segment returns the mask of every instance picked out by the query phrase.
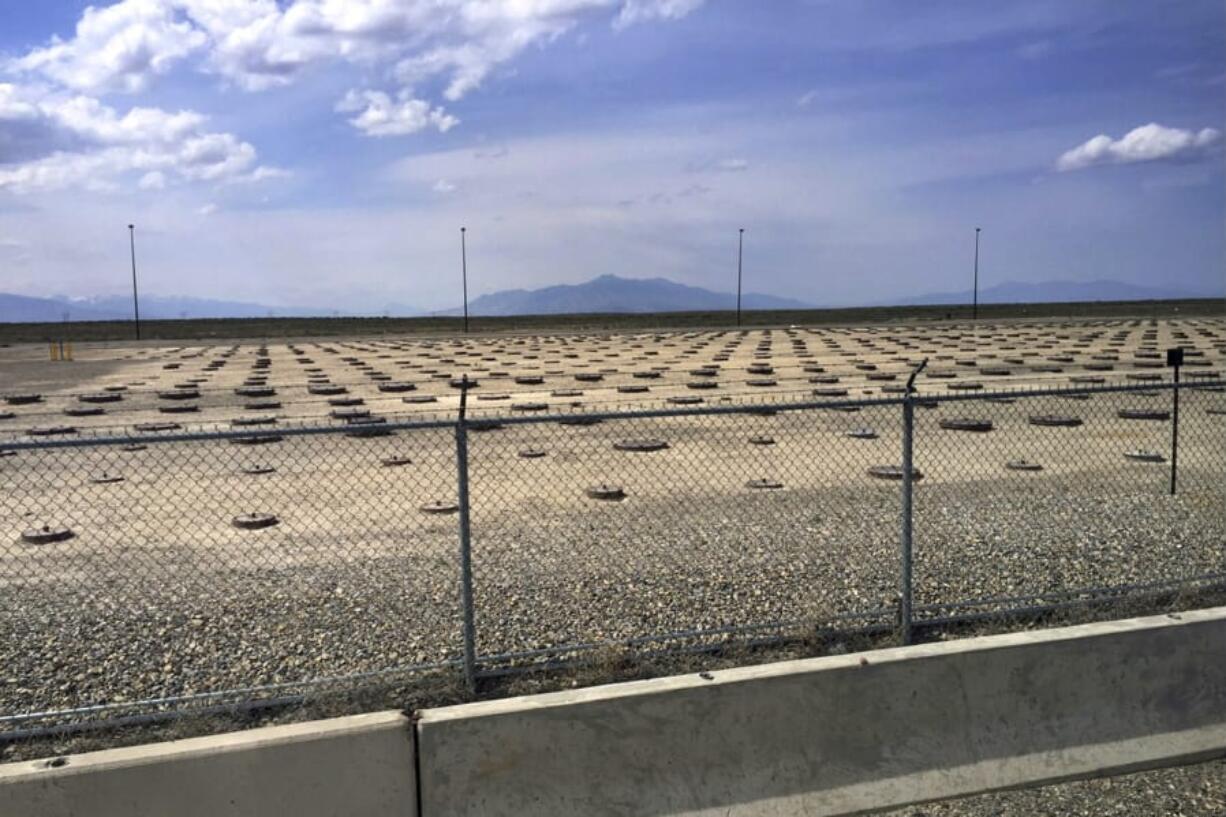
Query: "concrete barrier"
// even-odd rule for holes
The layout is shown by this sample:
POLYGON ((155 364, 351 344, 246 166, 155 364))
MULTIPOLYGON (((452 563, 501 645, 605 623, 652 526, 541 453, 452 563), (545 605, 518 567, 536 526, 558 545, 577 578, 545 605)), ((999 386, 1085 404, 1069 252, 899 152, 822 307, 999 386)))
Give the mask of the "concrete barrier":
POLYGON ((459 815, 823 815, 848 814, 998 789, 1137 770, 1226 755, 1226 608, 1205 611, 876 651, 423 711, 417 726, 421 808, 424 817, 459 815))
POLYGON ((58 767, 43 761, 0 765, 0 817, 270 817, 275 814, 302 817, 413 817, 417 814, 412 727, 399 712, 383 712, 322 721, 256 729, 243 732, 69 756, 58 767))
POLYGON ((72 756, 56 767, 44 761, 0 765, 0 817, 242 817, 277 814, 328 817, 482 815, 820 815, 849 814, 998 789, 1104 775, 1226 756, 1226 608, 799 661, 421 711, 414 726, 400 713, 380 713, 72 756))

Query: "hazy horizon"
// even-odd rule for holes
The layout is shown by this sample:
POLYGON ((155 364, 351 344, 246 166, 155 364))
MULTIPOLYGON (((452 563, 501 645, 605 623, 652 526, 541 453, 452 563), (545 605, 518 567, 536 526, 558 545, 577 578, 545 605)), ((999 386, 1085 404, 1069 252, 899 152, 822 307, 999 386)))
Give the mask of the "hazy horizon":
POLYGON ((745 290, 823 305, 847 305, 969 289, 976 226, 982 227, 981 284, 1108 281, 1197 292, 1219 291, 1226 276, 1226 160, 1223 153, 1226 7, 1206 0, 1165 8, 1146 2, 1036 0, 1012 3, 798 0, 762 6, 698 0, 550 0, 521 4, 442 0, 366 0, 341 5, 325 0, 123 0, 117 3, 23 4, 7 12, 0 50, 0 291, 40 297, 122 295, 130 291, 127 223, 135 222, 142 293, 362 312, 399 302, 432 312, 459 304, 459 227, 467 226, 469 295, 584 282, 603 274, 671 280, 720 292, 735 289, 737 228, 745 231, 745 290))

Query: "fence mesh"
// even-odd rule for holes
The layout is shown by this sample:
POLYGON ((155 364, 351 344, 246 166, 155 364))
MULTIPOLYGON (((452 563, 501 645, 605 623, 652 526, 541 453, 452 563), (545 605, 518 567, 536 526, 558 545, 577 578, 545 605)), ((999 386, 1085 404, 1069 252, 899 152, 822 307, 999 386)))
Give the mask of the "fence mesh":
MULTIPOLYGON (((900 597, 905 398, 895 393, 857 400, 828 390, 805 403, 674 406, 649 410, 569 414, 565 401, 469 400, 467 416, 275 425, 248 429, 8 442, 0 464, 0 733, 143 713, 190 711, 204 703, 273 700, 323 683, 342 691, 377 681, 397 684, 437 670, 459 675, 466 654, 459 479, 466 461, 475 665, 466 669, 488 674, 540 665, 603 644, 670 650, 716 644, 838 621, 893 625, 900 597)), ((913 594, 917 620, 1001 603, 983 601, 1198 577, 1226 571, 1226 387, 1211 373, 1189 380, 1179 392, 1178 492, 1170 494, 1174 390, 1163 380, 1108 387, 1002 393, 925 379, 913 411, 913 594)))

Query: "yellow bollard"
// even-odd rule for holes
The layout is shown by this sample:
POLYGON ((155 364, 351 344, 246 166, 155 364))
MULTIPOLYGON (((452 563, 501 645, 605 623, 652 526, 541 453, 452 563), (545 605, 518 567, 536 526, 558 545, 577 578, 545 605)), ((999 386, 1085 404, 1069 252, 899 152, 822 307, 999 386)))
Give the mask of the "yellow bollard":
POLYGON ((61 354, 62 360, 73 361, 73 351, 71 342, 64 343, 64 349, 61 354))
POLYGON ((52 362, 59 360, 59 349, 56 343, 52 342, 49 349, 50 359, 52 362))

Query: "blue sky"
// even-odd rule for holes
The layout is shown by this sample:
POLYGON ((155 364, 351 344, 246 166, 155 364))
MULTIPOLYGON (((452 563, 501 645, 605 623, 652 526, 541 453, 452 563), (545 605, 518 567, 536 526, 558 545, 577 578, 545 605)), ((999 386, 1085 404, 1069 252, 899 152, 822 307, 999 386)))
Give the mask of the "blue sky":
POLYGON ((458 303, 458 226, 468 227, 471 292, 578 282, 602 274, 657 276, 720 290, 734 288, 737 227, 746 227, 746 287, 823 304, 863 303, 967 287, 975 225, 983 226, 982 282, 1113 279, 1204 292, 1226 290, 1226 37, 1226 7, 1218 0, 1028 0, 1016 2, 880 0, 506 0, 132 0, 98 5, 4 1, 0 38, 0 290, 34 295, 122 293, 127 285, 127 222, 136 222, 145 291, 379 312, 390 302, 437 310, 458 303))

